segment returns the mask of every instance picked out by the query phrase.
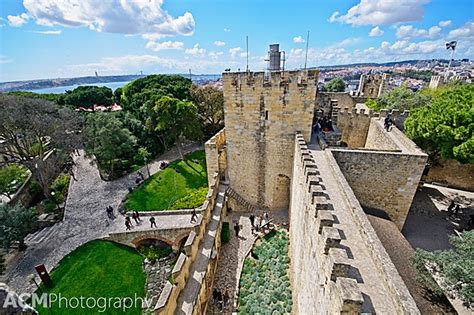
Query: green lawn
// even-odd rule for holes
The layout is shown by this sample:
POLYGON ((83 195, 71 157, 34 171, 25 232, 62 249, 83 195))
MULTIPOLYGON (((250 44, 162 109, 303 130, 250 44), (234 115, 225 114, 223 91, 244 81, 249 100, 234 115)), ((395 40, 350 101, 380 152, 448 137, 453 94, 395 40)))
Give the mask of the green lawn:
POLYGON ((150 178, 145 181, 143 185, 129 195, 124 207, 129 210, 146 211, 167 210, 182 209, 198 207, 203 203, 208 192, 207 183, 207 172, 204 151, 197 151, 187 155, 187 163, 181 160, 178 160, 172 163, 165 169, 155 174, 150 178))
MULTIPOLYGON (((96 240, 85 244, 63 258, 59 264, 51 273, 53 287, 47 289, 47 293, 61 294, 62 297, 68 297, 71 304, 69 308, 65 308, 65 301, 60 308, 59 303, 52 303, 51 308, 37 308, 40 315, 51 314, 124 314, 123 309, 113 308, 116 301, 128 296, 135 300, 135 295, 140 298, 145 297, 145 274, 142 268, 143 259, 135 249, 107 241, 96 240), (86 297, 95 297, 98 307, 91 309, 72 308, 76 302, 72 298, 80 299, 81 296, 85 297, 82 305, 86 305, 86 297), (99 312, 110 298, 112 308, 107 308, 105 312, 99 312)), ((125 314, 141 314, 141 304, 137 302, 138 306, 126 309, 125 314)), ((94 306, 91 298, 88 305, 94 306)))

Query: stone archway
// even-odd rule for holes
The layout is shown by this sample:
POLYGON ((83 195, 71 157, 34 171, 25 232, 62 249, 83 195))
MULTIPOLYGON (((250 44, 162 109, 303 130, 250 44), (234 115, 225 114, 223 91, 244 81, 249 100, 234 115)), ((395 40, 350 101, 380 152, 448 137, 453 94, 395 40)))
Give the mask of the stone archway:
POLYGON ((273 198, 272 207, 273 210, 284 209, 288 209, 289 205, 290 191, 290 183, 291 181, 289 177, 283 174, 278 174, 276 178, 275 183, 273 194, 273 198))

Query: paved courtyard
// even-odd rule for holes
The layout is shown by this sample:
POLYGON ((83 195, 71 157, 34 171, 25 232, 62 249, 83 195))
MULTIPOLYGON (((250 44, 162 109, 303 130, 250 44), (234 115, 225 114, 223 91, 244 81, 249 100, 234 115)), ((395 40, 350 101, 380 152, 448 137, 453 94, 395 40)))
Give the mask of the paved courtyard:
MULTIPOLYGON (((30 245, 21 258, 17 260, 16 264, 8 269, 6 275, 8 285, 19 293, 32 293, 36 288, 27 278, 35 272, 34 267, 39 264, 45 264, 48 270, 52 269, 62 258, 81 245, 94 239, 105 237, 111 232, 125 231, 124 217, 118 214, 116 210, 128 192, 128 187, 133 186, 137 175, 133 173, 119 179, 108 182, 104 181, 100 178, 98 170, 91 160, 84 156, 84 152, 80 152, 80 156, 73 156, 76 164, 74 171, 77 181, 72 180, 69 190, 63 221, 38 233, 31 241, 30 245), (116 218, 112 220, 107 219, 105 208, 110 205, 115 209, 116 218)), ((158 172, 161 161, 171 161, 179 158, 178 152, 174 149, 164 154, 149 165, 151 175, 158 172)), ((159 229, 162 224, 173 225, 172 221, 187 220, 188 214, 180 218, 173 214, 171 219, 161 215, 156 221, 159 229)), ((185 147, 186 153, 201 149, 201 145, 193 144, 185 147)), ((148 225, 144 222, 140 229, 146 229, 148 225)), ((142 168, 142 173, 146 175, 146 169, 142 168)))

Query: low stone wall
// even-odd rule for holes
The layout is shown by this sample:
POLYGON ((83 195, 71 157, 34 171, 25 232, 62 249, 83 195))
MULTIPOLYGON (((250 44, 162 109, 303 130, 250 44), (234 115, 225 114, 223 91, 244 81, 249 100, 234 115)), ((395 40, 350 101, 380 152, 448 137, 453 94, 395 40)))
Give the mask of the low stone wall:
MULTIPOLYGON (((172 283, 168 282, 162 292, 155 307, 155 314, 172 314, 176 311, 178 298, 181 292, 184 288, 190 276, 191 267, 199 254, 199 246, 204 237, 207 232, 207 227, 212 218, 212 212, 214 208, 219 190, 219 174, 214 172, 208 194, 202 210, 203 218, 197 231, 191 231, 188 236, 184 245, 183 250, 180 254, 176 263, 172 271, 172 283)), ((196 299, 196 303, 194 309, 194 314, 203 314, 207 305, 207 301, 211 292, 213 278, 216 266, 217 259, 212 259, 209 264, 206 273, 202 277, 203 281, 200 284, 200 291, 196 299)), ((214 247, 218 251, 220 247, 220 233, 222 225, 222 219, 216 234, 214 247)))
POLYGON ((425 177, 425 182, 434 182, 449 186, 450 187, 459 189, 466 190, 473 192, 474 190, 474 164, 462 164, 455 160, 445 160, 440 162, 440 164, 433 165, 430 169, 426 178, 425 177))
POLYGON ((384 211, 397 226, 401 231, 408 213, 427 160, 427 156, 422 154, 419 155, 396 152, 374 152, 363 150, 348 150, 330 149, 341 170, 357 198, 363 206, 379 210, 384 211))
POLYGON ((388 132, 386 132, 381 124, 375 119, 371 119, 367 136, 366 142, 364 148, 366 149, 389 150, 398 150, 400 149, 394 141, 389 137, 388 132))

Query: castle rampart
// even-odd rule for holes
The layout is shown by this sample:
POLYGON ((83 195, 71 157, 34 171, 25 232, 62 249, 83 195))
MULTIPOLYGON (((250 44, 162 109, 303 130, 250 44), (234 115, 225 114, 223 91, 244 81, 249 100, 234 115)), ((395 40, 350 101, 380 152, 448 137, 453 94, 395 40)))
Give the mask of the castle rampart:
POLYGON ((341 172, 330 151, 309 151, 302 136, 297 134, 295 145, 290 214, 290 247, 293 300, 294 312, 300 314, 346 314, 369 313, 392 314, 420 314, 409 292, 377 237, 366 216, 341 172))

